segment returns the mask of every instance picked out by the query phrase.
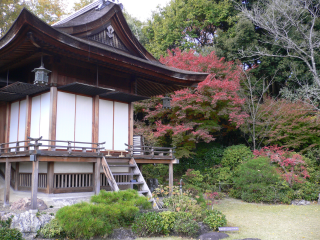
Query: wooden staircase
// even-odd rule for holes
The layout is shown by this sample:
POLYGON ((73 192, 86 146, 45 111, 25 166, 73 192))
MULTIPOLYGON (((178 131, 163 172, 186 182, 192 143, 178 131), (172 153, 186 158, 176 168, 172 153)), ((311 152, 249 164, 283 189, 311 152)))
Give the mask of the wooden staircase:
POLYGON ((158 209, 160 209, 159 208, 155 200, 152 196, 152 194, 147 184, 136 163, 134 159, 135 158, 131 158, 126 165, 123 165, 116 162, 110 162, 108 165, 108 162, 104 156, 102 159, 102 167, 108 182, 111 189, 111 191, 118 191, 120 190, 119 186, 124 185, 129 185, 132 189, 135 184, 138 188, 138 193, 143 196, 145 196, 149 198, 153 205, 153 208, 158 209), (113 173, 110 168, 114 168, 116 167, 124 167, 129 168, 129 173, 113 173), (129 176, 130 181, 124 182, 116 182, 115 177, 116 176, 121 176, 121 175, 125 176, 129 176))

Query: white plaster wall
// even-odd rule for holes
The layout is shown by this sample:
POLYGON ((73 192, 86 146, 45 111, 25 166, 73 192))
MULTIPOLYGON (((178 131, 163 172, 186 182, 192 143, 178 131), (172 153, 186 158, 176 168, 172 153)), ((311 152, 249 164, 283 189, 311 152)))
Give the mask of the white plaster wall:
POLYGON ((37 96, 32 98, 31 118, 31 122, 30 137, 33 138, 39 138, 40 136, 40 125, 41 107, 41 95, 37 96))
MULTIPOLYGON (((80 142, 92 142, 92 111, 92 101, 93 101, 92 97, 88 97, 77 95, 76 96, 76 108, 75 129, 75 141, 80 142)), ((91 145, 89 144, 81 144, 77 143, 76 146, 85 147, 91 147, 91 145)))
POLYGON ((25 135, 26 121, 27 107, 26 100, 22 100, 24 101, 20 101, 20 109, 19 124, 19 128, 18 141, 24 141, 25 139, 25 135))
POLYGON ((54 173, 93 173, 93 163, 79 163, 61 162, 55 162, 54 165, 54 173))
MULTIPOLYGON (((74 141, 74 132, 75 110, 75 94, 71 94, 62 92, 58 92, 57 101, 57 113, 56 134, 56 139, 59 140, 70 141, 74 141)), ((61 146, 67 145, 67 143, 59 143, 59 145, 63 145, 61 146)))
MULTIPOLYGON (((32 162, 20 162, 19 167, 19 172, 22 173, 32 173, 32 162)), ((47 163, 45 162, 39 162, 39 173, 47 173, 47 163)))
POLYGON ((112 150, 113 146, 113 101, 110 101, 99 99, 99 142, 107 142, 102 146, 104 146, 106 150, 112 150))
POLYGON ((128 108, 128 104, 124 103, 116 102, 114 104, 114 150, 125 150, 127 147, 123 144, 128 144, 128 136, 129 132, 128 131, 129 123, 128 114, 129 116, 128 108))
POLYGON ((42 138, 44 139, 49 139, 49 127, 50 109, 50 92, 49 92, 41 95, 41 99, 40 114, 40 130, 39 128, 40 136, 44 137, 42 138))
MULTIPOLYGON (((16 142, 18 138, 19 117, 19 101, 11 104, 10 124, 9 138, 9 142, 16 142)), ((16 144, 10 144, 10 147, 12 147, 16 146, 16 144)), ((15 149, 11 150, 14 151, 14 150, 15 149)))
MULTIPOLYGON (((127 173, 129 172, 129 168, 127 167, 110 167, 111 172, 116 173, 127 173)), ((101 171, 99 172, 103 173, 104 172, 101 166, 101 171)))

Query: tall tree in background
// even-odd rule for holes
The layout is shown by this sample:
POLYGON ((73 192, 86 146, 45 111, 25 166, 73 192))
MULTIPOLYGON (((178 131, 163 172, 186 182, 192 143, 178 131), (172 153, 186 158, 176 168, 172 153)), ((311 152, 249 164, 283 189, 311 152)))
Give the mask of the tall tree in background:
POLYGON ((320 89, 319 65, 318 63, 319 59, 320 37, 319 31, 320 25, 319 19, 320 15, 320 2, 311 0, 273 0, 265 1, 259 0, 252 9, 248 9, 243 5, 238 5, 244 16, 251 20, 254 25, 264 30, 266 34, 260 39, 261 45, 257 45, 240 52, 244 57, 251 56, 260 56, 295 59, 304 65, 312 75, 313 82, 320 89), (265 47, 267 44, 278 51, 270 51, 270 48, 265 47))
POLYGON ((47 23, 51 25, 52 24, 60 20, 63 16, 67 14, 66 9, 66 7, 65 3, 61 0, 33 0, 28 4, 29 8, 34 14, 47 23))
POLYGON ((18 16, 23 7, 26 6, 25 1, 17 0, 1 0, 0 3, 0 37, 2 37, 9 29, 14 21, 18 16))
POLYGON ((80 0, 79 2, 75 2, 73 7, 73 11, 77 11, 91 3, 92 3, 96 0, 80 0))
POLYGON ((172 0, 165 8, 158 8, 158 12, 153 13, 152 19, 148 21, 148 26, 144 28, 144 31, 149 40, 146 46, 149 51, 159 58, 162 55, 167 55, 167 49, 173 49, 178 47, 182 50, 209 45, 212 45, 217 29, 221 29, 225 30, 234 23, 232 17, 235 10, 231 1, 225 0, 218 0, 214 1, 208 0, 172 0))

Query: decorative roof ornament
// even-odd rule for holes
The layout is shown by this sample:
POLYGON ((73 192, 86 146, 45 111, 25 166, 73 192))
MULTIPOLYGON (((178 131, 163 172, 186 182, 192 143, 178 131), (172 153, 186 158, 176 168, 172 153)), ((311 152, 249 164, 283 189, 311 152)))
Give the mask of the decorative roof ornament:
POLYGON ((94 10, 99 11, 101 10, 107 6, 112 2, 119 5, 122 11, 123 7, 123 4, 118 2, 120 1, 118 0, 117 0, 117 4, 115 1, 116 0, 101 0, 101 2, 97 8, 94 10))
POLYGON ((109 38, 113 38, 114 36, 114 30, 112 26, 111 25, 107 27, 107 34, 109 38))

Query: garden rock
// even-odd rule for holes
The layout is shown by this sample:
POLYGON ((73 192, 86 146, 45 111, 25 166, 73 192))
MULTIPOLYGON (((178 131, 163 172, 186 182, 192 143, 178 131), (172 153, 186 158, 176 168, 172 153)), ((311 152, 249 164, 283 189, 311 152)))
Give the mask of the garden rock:
POLYGON ((229 237, 229 235, 225 233, 217 232, 210 232, 208 233, 207 233, 200 235, 198 239, 201 240, 216 240, 223 239, 229 237))
MULTIPOLYGON (((17 201, 11 204, 10 210, 16 211, 15 210, 23 211, 27 211, 31 209, 31 199, 26 198, 22 198, 17 201)), ((37 204, 38 210, 43 210, 47 209, 47 205, 45 204, 43 200, 39 199, 37 199, 37 204)))
POLYGON ((297 206, 304 205, 310 205, 310 201, 302 200, 293 200, 292 203, 292 205, 299 205, 297 206))
POLYGON ((150 179, 147 179, 147 184, 151 192, 152 192, 159 186, 158 179, 154 178, 150 179))
POLYGON ((200 228, 199 233, 199 235, 202 235, 207 233, 211 231, 210 227, 208 225, 203 223, 204 222, 199 222, 198 224, 200 228))
POLYGON ((119 229, 114 229, 113 233, 111 234, 109 238, 111 239, 128 240, 132 240, 136 238, 131 229, 127 229, 121 228, 119 229))
POLYGON ((13 216, 11 226, 11 228, 16 228, 21 232, 22 232, 24 238, 27 239, 34 239, 32 238, 36 236, 38 230, 50 221, 53 217, 47 214, 41 214, 41 215, 37 217, 37 215, 29 212, 30 211, 26 211, 26 212, 18 214, 16 213, 8 213, 2 216, 1 220, 6 220, 12 216, 13 216))

